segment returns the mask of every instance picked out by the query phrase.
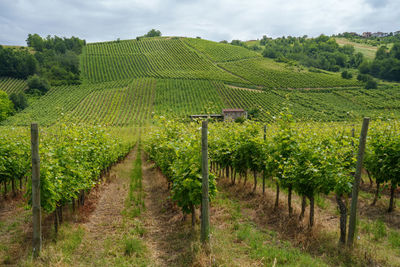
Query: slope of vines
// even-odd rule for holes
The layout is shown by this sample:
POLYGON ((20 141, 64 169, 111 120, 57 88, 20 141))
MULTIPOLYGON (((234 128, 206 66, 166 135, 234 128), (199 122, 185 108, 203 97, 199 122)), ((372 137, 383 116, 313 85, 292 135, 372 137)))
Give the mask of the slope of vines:
POLYGON ((166 38, 146 38, 138 40, 131 40, 116 42, 98 43, 88 44, 84 50, 81 60, 83 74, 84 78, 91 82, 100 82, 131 78, 149 77, 162 78, 208 79, 242 83, 245 83, 241 79, 215 66, 212 62, 196 53, 193 49, 189 49, 179 38, 166 39, 166 38))
POLYGON ((94 91, 89 94, 85 98, 69 115, 70 119, 80 123, 99 124, 113 126, 125 126, 137 124, 149 120, 153 107, 156 79, 138 79, 133 81, 125 87, 119 88, 107 88, 94 91))
POLYGON ((0 90, 4 91, 8 94, 15 93, 23 92, 27 87, 27 85, 25 81, 20 79, 10 78, 6 77, 2 77, 1 79, 0 77, 0 90))
POLYGON ((60 120, 67 121, 72 119, 68 117, 68 113, 75 109, 87 95, 94 91, 106 88, 111 88, 127 86, 132 82, 128 80, 120 80, 120 81, 104 83, 94 85, 84 84, 77 86, 68 86, 52 87, 47 93, 31 103, 28 108, 7 119, 7 120, 1 123, 4 125, 29 125, 33 120, 43 125, 50 125, 60 120))
POLYGON ((170 117, 182 117, 195 114, 220 113, 223 108, 226 107, 223 103, 223 96, 219 95, 216 89, 215 84, 222 86, 224 85, 218 82, 214 83, 206 80, 191 80, 169 79, 164 79, 162 80, 158 80, 155 92, 154 110, 155 114, 170 117))
POLYGON ((190 46, 207 55, 211 59, 216 62, 222 62, 233 61, 241 59, 254 58, 261 57, 260 54, 245 48, 239 46, 235 46, 230 44, 218 43, 206 40, 195 38, 197 39, 191 38, 184 38, 183 40, 190 46))
POLYGON ((231 72, 241 76, 254 84, 263 86, 269 88, 319 88, 334 87, 357 86, 362 85, 355 79, 347 80, 342 78, 339 73, 320 73, 310 72, 306 70, 302 70, 297 67, 290 67, 285 64, 276 62, 270 59, 260 58, 258 59, 250 59, 223 63, 219 63, 218 65, 231 72))

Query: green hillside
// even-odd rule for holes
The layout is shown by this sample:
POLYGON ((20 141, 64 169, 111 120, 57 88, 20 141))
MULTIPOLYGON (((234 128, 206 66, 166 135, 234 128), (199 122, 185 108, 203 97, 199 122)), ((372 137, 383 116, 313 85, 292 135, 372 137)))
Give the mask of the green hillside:
POLYGON ((319 73, 307 71, 307 69, 276 62, 271 59, 263 58, 255 58, 257 59, 252 59, 229 62, 218 64, 228 71, 235 73, 253 84, 262 86, 268 88, 318 88, 335 87, 360 86, 360 83, 355 79, 346 80, 341 77, 339 73, 335 73, 324 71, 319 73))
POLYGON ((185 38, 184 41, 190 46, 202 53, 208 56, 212 61, 219 62, 233 61, 241 59, 254 58, 261 57, 260 54, 242 47, 228 44, 220 43, 216 43, 211 41, 200 39, 189 38, 185 38))
MULTIPOLYGON (((360 83, 355 79, 343 79, 340 74, 326 71, 311 71, 306 68, 277 62, 262 57, 257 53, 242 47, 199 39, 170 37, 163 37, 87 44, 81 56, 81 85, 52 87, 43 97, 31 99, 28 108, 1 123, 7 125, 26 125, 33 121, 37 121, 43 125, 50 125, 58 121, 70 121, 82 123, 124 126, 146 122, 154 116, 185 117, 192 114, 207 113, 220 113, 223 108, 259 109, 259 118, 268 121, 284 108, 289 107, 297 119, 306 120, 310 119, 324 121, 353 119, 367 115, 371 116, 398 117, 400 108, 400 99, 399 86, 394 84, 373 90, 360 89, 360 83)), ((1 78, 0 88, 8 93, 23 91, 26 86, 25 81, 7 78, 1 78)))
POLYGON ((148 38, 146 39, 121 41, 117 42, 97 43, 87 45, 83 52, 82 59, 82 72, 84 78, 90 82, 99 82, 110 81, 129 78, 140 78, 144 77, 165 78, 202 79, 216 80, 241 83, 246 83, 245 81, 219 68, 206 58, 187 46, 180 38, 148 38))

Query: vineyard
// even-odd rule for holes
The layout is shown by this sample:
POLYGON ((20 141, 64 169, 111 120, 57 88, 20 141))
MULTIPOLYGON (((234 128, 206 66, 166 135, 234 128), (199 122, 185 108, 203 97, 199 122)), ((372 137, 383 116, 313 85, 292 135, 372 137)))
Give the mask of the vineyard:
POLYGON ((7 94, 23 92, 26 89, 27 85, 25 81, 23 80, 12 78, 1 78, 0 76, 0 90, 5 91, 7 94))
MULTIPOLYGON (((275 201, 272 205, 274 211, 268 209, 270 213, 285 208, 292 219, 302 221, 309 208, 308 223, 309 229, 315 226, 316 199, 331 198, 339 213, 332 216, 339 217, 337 227, 339 234, 335 236, 342 244, 346 243, 347 226, 346 222, 350 207, 347 198, 352 191, 356 161, 355 155, 357 139, 352 136, 351 126, 329 124, 318 126, 314 124, 296 124, 288 114, 282 114, 277 124, 269 125, 263 134, 263 124, 251 123, 240 124, 222 123, 211 124, 209 132, 209 155, 211 163, 210 186, 210 200, 215 198, 215 179, 228 178, 230 185, 242 186, 242 190, 251 189, 251 193, 245 197, 257 197, 258 186, 264 195, 267 187, 275 188, 275 201), (294 214, 293 203, 296 194, 302 202, 300 214, 294 214), (286 197, 286 204, 283 208, 279 196, 286 197)), ((193 213, 201 198, 200 141, 198 124, 183 124, 171 121, 160 120, 159 127, 147 136, 145 149, 160 168, 171 184, 171 196, 182 210, 183 213, 193 213)), ((399 173, 398 169, 400 141, 397 122, 384 123, 378 121, 371 126, 371 133, 367 140, 366 171, 371 174, 377 184, 376 198, 371 205, 375 205, 380 186, 383 182, 390 187, 390 200, 387 204, 389 212, 393 212, 395 194, 398 182, 399 173)), ((397 242, 386 248, 388 254, 395 255, 398 248, 397 242)), ((368 229, 362 228, 358 233, 358 239, 368 238, 368 229)), ((382 263, 395 266, 399 263, 398 259, 392 257, 390 262, 382 263)), ((360 246, 368 250, 370 243, 363 242, 360 246)), ((365 225, 366 218, 362 217, 360 225, 365 225)), ((271 264, 271 258, 265 262, 271 264)), ((394 229, 394 236, 399 236, 394 229)), ((391 220, 388 214, 386 219, 391 220)))
POLYGON ((79 123, 100 124, 102 125, 123 126, 138 124, 149 120, 152 112, 156 80, 152 79, 139 79, 132 81, 127 87, 119 88, 102 89, 94 91, 87 95, 84 99, 69 115, 71 119, 79 123))
MULTIPOLYGON (((125 156, 133 146, 133 142, 128 139, 121 139, 111 132, 97 127, 79 127, 72 125, 67 126, 61 124, 40 131, 41 181, 42 208, 49 213, 53 212, 57 208, 73 201, 85 192, 95 186, 102 172, 125 156)), ((20 188, 22 188, 23 179, 31 173, 30 138, 28 128, 2 128, 0 133, 1 137, 0 149, 2 157, 0 161, 1 179, 2 188, 5 196, 11 182, 13 194, 16 194, 16 181, 20 180, 20 188)), ((30 184, 28 184, 28 194, 30 194, 30 184)))
POLYGON ((216 43, 211 41, 200 39, 188 38, 183 39, 186 43, 200 52, 206 54, 212 61, 217 62, 225 62, 238 60, 242 59, 253 58, 261 57, 260 54, 245 48, 239 46, 229 45, 231 44, 216 43))
POLYGON ((399 91, 397 87, 392 87, 366 90, 357 88, 340 88, 299 90, 279 89, 258 90, 227 85, 222 82, 205 80, 169 79, 141 78, 75 86, 69 86, 53 87, 47 94, 32 102, 28 108, 2 122, 3 125, 28 125, 31 121, 36 121, 43 125, 52 125, 58 121, 115 126, 123 126, 136 125, 150 121, 153 115, 175 118, 186 118, 190 115, 197 114, 219 114, 223 108, 243 108, 247 110, 258 109, 258 120, 271 121, 284 108, 288 106, 297 120, 332 121, 349 121, 366 116, 388 118, 396 118, 399 114, 399 91))
POLYGON ((318 88, 335 87, 358 86, 362 86, 356 79, 347 80, 343 79, 340 74, 331 72, 317 73, 301 69, 298 67, 292 67, 282 63, 278 63, 270 59, 259 58, 255 59, 247 59, 233 62, 219 63, 218 65, 227 70, 238 75, 254 84, 269 88, 318 88))
POLYGON ((201 56, 194 50, 185 45, 183 41, 178 38, 167 39, 163 38, 154 40, 150 38, 145 39, 103 43, 96 43, 87 45, 83 53, 82 62, 83 77, 91 82, 100 82, 131 78, 151 77, 156 78, 206 79, 242 83, 246 83, 241 79, 220 69, 207 59, 201 56))

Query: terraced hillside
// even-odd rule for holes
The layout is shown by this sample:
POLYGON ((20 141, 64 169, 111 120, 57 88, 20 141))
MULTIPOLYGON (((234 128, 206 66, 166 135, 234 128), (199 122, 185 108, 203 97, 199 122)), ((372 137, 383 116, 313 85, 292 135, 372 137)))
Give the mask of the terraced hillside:
MULTIPOLYGON (((190 38, 167 38, 163 37, 89 44, 85 48, 81 58, 82 84, 78 86, 66 86, 54 87, 45 95, 36 100, 32 100, 28 108, 1 123, 7 125, 26 125, 35 120, 43 125, 50 125, 58 121, 70 121, 82 123, 122 126, 140 124, 150 120, 153 116, 186 117, 191 114, 208 113, 220 113, 223 108, 259 109, 259 119, 269 121, 284 108, 288 107, 297 119, 329 121, 334 120, 350 120, 367 115, 371 116, 396 117, 400 115, 400 99, 399 86, 394 85, 374 90, 360 89, 359 84, 355 79, 342 79, 338 73, 326 72, 311 72, 307 69, 273 61, 243 47, 190 38)), ((7 78, 0 80, 0 89, 5 88, 8 93, 23 90, 26 86, 24 81, 7 78)))
POLYGON ((268 88, 316 88, 337 87, 360 86, 360 83, 354 79, 347 80, 342 78, 339 73, 325 72, 326 71, 319 73, 311 72, 306 69, 275 62, 271 59, 263 58, 257 58, 253 59, 248 59, 218 64, 228 71, 239 74, 243 78, 249 81, 253 84, 259 85, 268 88))
POLYGON ((245 81, 219 68, 206 58, 184 44, 182 40, 178 38, 162 38, 154 39, 150 38, 144 39, 102 43, 89 44, 83 52, 82 63, 83 77, 90 82, 100 82, 131 78, 151 77, 160 78, 206 79, 242 83, 246 83, 245 81))
POLYGON ((184 40, 187 44, 200 52, 205 54, 209 58, 213 61, 218 62, 224 62, 250 58, 261 58, 260 54, 242 47, 228 44, 220 43, 216 43, 211 41, 195 38, 197 39, 191 38, 186 38, 182 40, 184 40))

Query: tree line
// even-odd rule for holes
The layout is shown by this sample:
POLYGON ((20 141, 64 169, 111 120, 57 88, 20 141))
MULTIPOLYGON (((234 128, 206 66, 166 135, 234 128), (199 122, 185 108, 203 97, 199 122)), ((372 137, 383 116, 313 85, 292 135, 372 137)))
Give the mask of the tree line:
POLYGON ((350 45, 339 46, 336 42, 335 39, 321 34, 318 38, 307 38, 307 36, 299 37, 284 37, 272 39, 265 36, 260 40, 260 44, 265 46, 263 53, 264 57, 272 58, 278 61, 286 62, 292 60, 297 61, 304 66, 317 68, 325 70, 337 72, 342 68, 357 68, 362 63, 364 58, 362 53, 358 52, 356 54, 354 47, 350 45))
MULTIPOLYGON (((28 49, 21 47, 20 49, 0 47, 0 76, 22 79, 28 79, 34 75, 40 76, 42 80, 51 85, 80 84, 79 56, 86 42, 76 37, 66 38, 61 38, 57 36, 43 38, 37 34, 29 34, 26 41, 28 46, 33 49, 28 49)), ((40 88, 32 88, 29 86, 30 89, 38 89, 43 92, 40 88)), ((48 86, 42 85, 42 89, 48 86)), ((37 85, 37 77, 35 81, 37 85)))
POLYGON ((361 74, 369 74, 375 77, 391 81, 400 81, 400 42, 394 44, 390 50, 385 46, 379 48, 376 53, 375 59, 371 62, 365 61, 359 66, 359 70, 361 74))

